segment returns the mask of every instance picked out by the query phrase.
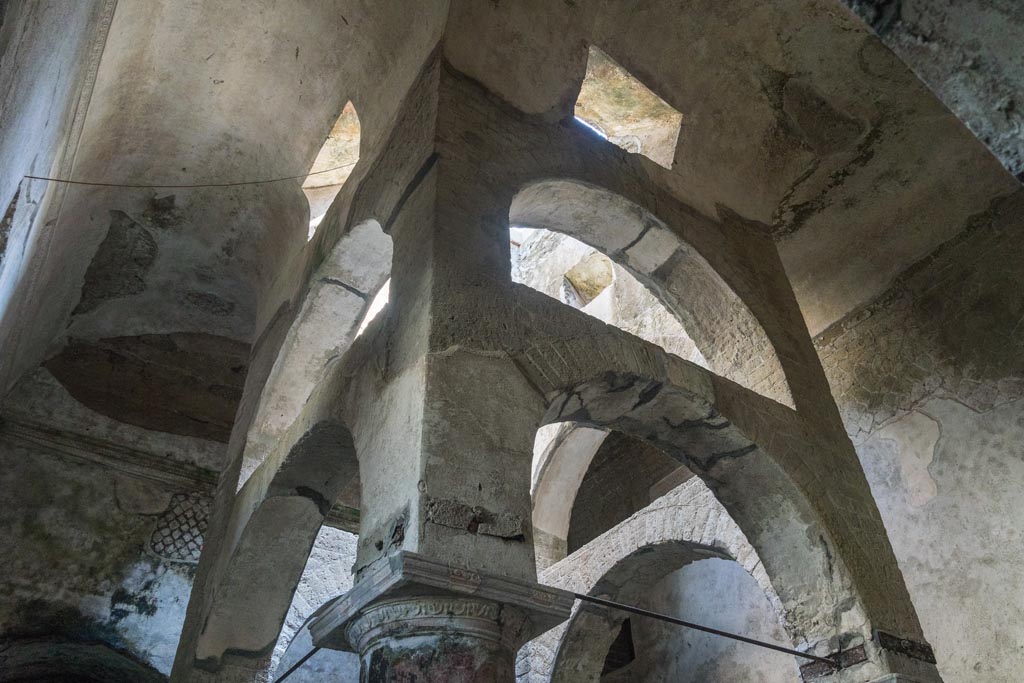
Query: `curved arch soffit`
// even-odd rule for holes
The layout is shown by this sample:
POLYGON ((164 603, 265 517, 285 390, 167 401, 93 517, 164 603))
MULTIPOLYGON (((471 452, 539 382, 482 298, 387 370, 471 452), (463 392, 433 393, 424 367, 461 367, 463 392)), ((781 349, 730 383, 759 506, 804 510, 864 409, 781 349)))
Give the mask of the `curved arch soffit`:
POLYGON ((258 408, 247 435, 243 465, 237 487, 238 491, 297 419, 310 396, 326 375, 329 366, 346 352, 365 321, 374 297, 390 276, 393 250, 391 238, 376 220, 368 219, 356 224, 341 237, 313 276, 299 312, 288 331, 261 395, 258 408))
MULTIPOLYGON (((718 539, 711 545, 703 545, 692 541, 679 539, 662 541, 637 548, 615 562, 586 593, 626 604, 636 605, 641 603, 645 594, 670 574, 696 562, 708 559, 737 560, 718 539)), ((552 665, 550 683, 569 683, 582 680, 599 680, 607 651, 612 645, 628 614, 581 602, 570 619, 558 644, 552 665)), ((765 591, 757 576, 747 572, 761 587, 767 602, 777 606, 770 591, 765 591)))
POLYGON ((317 423, 306 430, 281 455, 273 454, 249 480, 236 501, 231 528, 236 530, 228 562, 222 572, 196 648, 196 659, 217 662, 227 651, 236 654, 264 652, 276 642, 317 535, 333 503, 346 485, 358 475, 358 460, 351 431, 335 420, 329 419, 317 423))
POLYGON ((794 404, 781 362, 763 327, 745 303, 696 249, 686 243, 655 215, 620 195, 600 187, 572 179, 543 179, 527 184, 515 196, 510 205, 509 224, 566 234, 604 253, 625 268, 656 296, 684 327, 714 372, 762 395, 790 407, 794 404))
POLYGON ((592 461, 608 434, 606 430, 568 423, 564 423, 540 455, 540 461, 537 465, 532 494, 532 520, 538 567, 546 566, 564 557, 567 550, 566 545, 572 510, 578 490, 592 461))
MULTIPOLYGON (((681 360, 661 354, 668 367, 658 372, 658 354, 652 351, 645 360, 609 347, 608 340, 580 338, 573 348, 560 347, 560 355, 581 358, 597 356, 596 345, 604 345, 609 356, 624 359, 624 367, 611 371, 599 367, 601 360, 562 378, 563 388, 545 391, 549 406, 544 422, 574 421, 597 429, 612 429, 643 440, 684 464, 702 479, 756 550, 778 593, 794 633, 813 643, 836 635, 847 613, 854 620, 864 621, 864 609, 839 553, 814 507, 777 461, 720 412, 707 372, 681 360)), ((773 439, 772 448, 804 448, 799 435, 780 422, 779 438, 773 439)), ((532 373, 533 363, 546 361, 534 358, 519 365, 537 386, 544 387, 540 373, 532 373)))

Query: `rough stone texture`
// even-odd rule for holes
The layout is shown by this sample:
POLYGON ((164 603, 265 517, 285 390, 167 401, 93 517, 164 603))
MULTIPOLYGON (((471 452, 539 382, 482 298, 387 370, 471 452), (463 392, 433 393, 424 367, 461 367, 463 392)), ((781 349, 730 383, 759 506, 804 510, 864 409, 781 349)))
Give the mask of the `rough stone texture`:
POLYGON ((174 658, 218 470, 223 463, 224 445, 200 439, 145 430, 105 417, 80 404, 43 368, 25 379, 4 401, 0 418, 0 496, 5 510, 2 553, 8 559, 0 586, 0 638, 5 639, 0 674, 6 681, 36 674, 58 680, 91 675, 107 680, 165 680, 174 658))
POLYGON ((146 289, 145 276, 155 260, 157 248, 154 238, 147 230, 122 211, 112 211, 110 226, 86 272, 81 298, 73 314, 87 313, 107 300, 139 294, 146 289))
MULTIPOLYGON (((48 638, 77 643, 101 642, 123 651, 165 675, 170 672, 194 571, 193 564, 159 559, 149 544, 163 510, 160 502, 145 509, 126 501, 125 490, 137 486, 137 480, 103 466, 72 461, 47 449, 27 446, 0 433, 0 493, 5 511, 0 552, 5 556, 4 580, 0 584, 0 638, 48 638)), ((8 681, 32 674, 32 660, 26 660, 23 668, 6 668, 8 681)), ((151 499, 167 504, 166 488, 149 485, 151 499)), ((88 673, 88 658, 82 657, 79 669, 64 670, 64 675, 88 673)), ((59 652, 56 646, 46 646, 47 657, 59 652)), ((71 659, 82 656, 71 651, 71 659)))
MULTIPOLYGON (((349 590, 352 586, 351 569, 355 561, 356 535, 324 526, 320 531, 315 541, 274 649, 271 672, 274 678, 280 676, 313 646, 307 632, 303 628, 308 618, 324 604, 349 590)), ((345 672, 351 676, 353 667, 358 672, 358 655, 329 651, 320 668, 304 668, 297 680, 322 680, 329 675, 335 676, 337 681, 354 680, 345 677, 345 672), (328 659, 332 670, 327 670, 328 659)))
POLYGON ((1020 101, 1024 88, 1024 56, 1012 47, 1024 41, 1024 6, 1012 0, 844 0, 881 38, 991 150, 1011 173, 1024 181, 1024 104, 1020 101))

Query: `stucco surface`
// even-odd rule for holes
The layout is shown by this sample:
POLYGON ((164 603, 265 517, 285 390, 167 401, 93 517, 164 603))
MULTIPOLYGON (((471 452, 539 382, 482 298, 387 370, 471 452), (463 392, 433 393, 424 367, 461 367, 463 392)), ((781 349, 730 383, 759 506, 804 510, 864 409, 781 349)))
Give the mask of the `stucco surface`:
MULTIPOLYGON (((622 680, 698 682, 709 681, 757 681, 761 683, 795 683, 800 680, 795 659, 783 654, 768 652, 652 620, 636 619, 632 621, 637 657, 622 680)), ((643 607, 656 610, 672 606, 671 616, 774 643, 786 642, 786 634, 779 624, 778 616, 766 598, 761 588, 744 569, 733 561, 712 558, 695 563, 670 574, 652 588, 642 602, 643 607)))
POLYGON ((1022 549, 1020 508, 1015 483, 1021 475, 1020 447, 1022 352, 1020 336, 1021 300, 1016 282, 1021 268, 1020 207, 1021 192, 980 217, 969 230, 905 274, 887 296, 818 340, 818 348, 848 429, 857 448, 910 589, 938 654, 940 669, 951 681, 980 676, 994 681, 1013 680, 1016 666, 999 654, 1010 641, 1020 641, 1018 622, 1006 620, 1001 606, 1019 601, 1024 580, 1016 560, 1022 549))
MULTIPOLYGON (((1020 601, 1019 404, 1024 382, 1020 161, 1020 11, 1003 0, 851 0, 867 26, 838 0, 586 2, 440 0, 416 3, 126 0, 72 3, 41 1, 0 4, 0 388, 5 542, 16 569, 3 584, 5 629, 35 654, 49 637, 57 657, 106 661, 108 647, 128 657, 113 668, 151 667, 181 683, 261 681, 291 656, 315 604, 381 573, 399 551, 421 553, 473 584, 477 572, 530 585, 538 568, 573 550, 575 578, 631 599, 682 565, 731 556, 754 577, 795 644, 822 654, 863 642, 869 662, 831 678, 845 683, 890 673, 922 679, 1014 681, 1010 651, 1024 635, 998 609, 1020 601), (673 496, 682 471, 693 503, 600 554, 601 538, 673 496), (332 135, 346 168, 315 203, 324 216, 311 234, 306 175, 332 135), (939 670, 871 643, 873 628, 936 646, 939 670), (561 421, 592 429, 584 448, 534 448, 539 428, 561 421), (609 429, 645 443, 610 457, 597 450, 609 429), (390 304, 359 334, 374 291, 390 276, 390 304), (90 186, 20 182, 27 171, 108 183, 90 186), (687 537, 655 539, 653 554, 618 551, 670 528, 687 537), (359 524, 358 538, 334 531, 340 501, 359 524), (600 119, 609 140, 572 117, 579 112, 600 119), (510 244, 510 225, 539 229, 525 240, 510 244), (25 631, 34 608, 45 617, 25 631)), ((459 655, 503 669, 536 623, 465 600, 487 633, 514 631, 483 647, 453 621, 459 655)), ((563 648, 567 671, 593 672, 612 623, 580 610, 563 648)), ((659 604, 684 600, 700 581, 737 586, 731 616, 757 601, 710 561, 658 588, 659 604)), ((429 628, 382 654, 384 665, 416 666, 409 652, 433 648, 430 667, 453 666, 429 628)), ((424 587, 398 610, 433 609, 451 598, 424 587)), ((703 653, 707 667, 737 665, 732 652, 703 653)))

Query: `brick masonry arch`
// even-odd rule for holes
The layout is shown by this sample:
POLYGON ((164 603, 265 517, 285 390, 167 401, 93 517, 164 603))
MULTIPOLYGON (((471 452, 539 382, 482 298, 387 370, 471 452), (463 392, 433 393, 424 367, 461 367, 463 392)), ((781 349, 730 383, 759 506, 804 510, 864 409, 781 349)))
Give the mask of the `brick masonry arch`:
MULTIPOLYGON (((694 477, 606 532, 583 548, 543 571, 539 578, 542 583, 578 593, 598 595, 626 601, 635 600, 639 591, 649 587, 668 574, 694 561, 712 557, 735 560, 752 576, 786 627, 782 604, 760 559, 746 537, 714 495, 699 479, 694 477)), ((607 618, 602 609, 592 610, 577 602, 571 620, 529 643, 519 652, 519 683, 537 683, 562 680, 560 676, 571 672, 577 676, 592 675, 595 666, 599 675, 601 664, 623 618, 607 618), (564 668, 563 674, 554 676, 559 668, 564 668)))

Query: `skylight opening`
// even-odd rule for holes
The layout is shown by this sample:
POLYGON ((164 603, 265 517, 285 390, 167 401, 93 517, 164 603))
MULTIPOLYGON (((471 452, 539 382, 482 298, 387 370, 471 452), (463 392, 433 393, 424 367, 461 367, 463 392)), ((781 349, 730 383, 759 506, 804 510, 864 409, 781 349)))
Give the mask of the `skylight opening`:
POLYGON ((337 119, 319 152, 302 186, 303 191, 307 198, 310 210, 310 219, 307 239, 312 239, 317 229, 359 158, 360 130, 359 118, 352 102, 348 102, 337 119))
POLYGON ((640 154, 666 168, 672 167, 683 118, 681 114, 644 84, 595 46, 590 46, 586 75, 575 106, 575 118, 592 131, 628 152, 640 154))
POLYGON ((581 310, 592 302, 613 283, 615 278, 613 266, 611 260, 603 254, 595 251, 580 260, 563 275, 562 290, 562 302, 568 304, 581 310))

